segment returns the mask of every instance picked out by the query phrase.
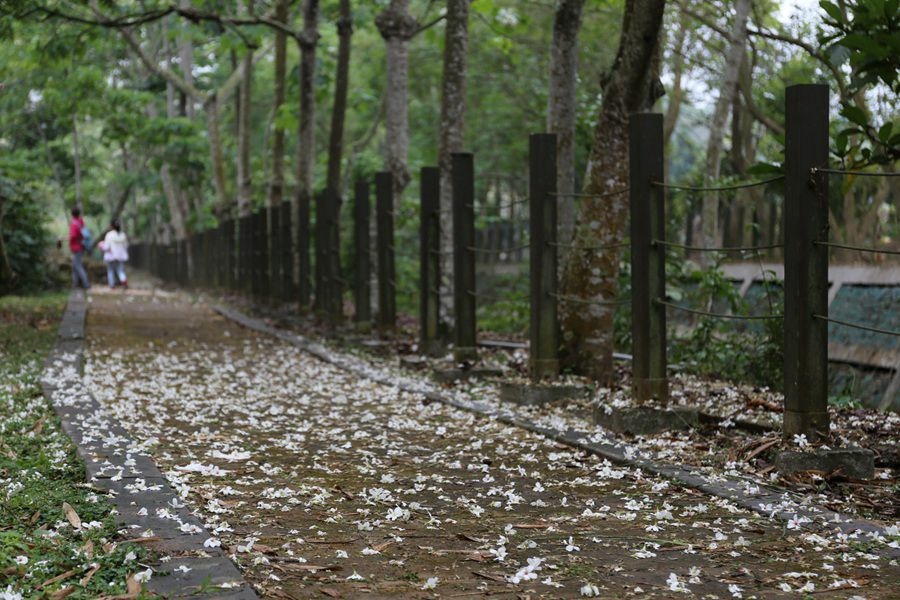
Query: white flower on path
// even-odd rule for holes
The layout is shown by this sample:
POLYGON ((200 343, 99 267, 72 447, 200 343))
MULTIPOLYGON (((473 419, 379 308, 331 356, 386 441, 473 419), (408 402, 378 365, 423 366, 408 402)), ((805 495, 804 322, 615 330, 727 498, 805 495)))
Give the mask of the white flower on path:
POLYGON ((580 592, 581 596, 588 597, 595 597, 599 596, 600 592, 599 588, 593 584, 586 584, 580 588, 580 592))
POLYGON ((187 573, 191 571, 193 569, 185 565, 180 565, 174 569, 174 571, 183 573, 187 573))
POLYGON ((364 580, 364 577, 360 575, 354 570, 352 574, 346 578, 349 581, 360 581, 364 580))
POLYGON ((573 538, 570 536, 567 541, 566 550, 568 552, 576 552, 580 551, 580 547, 573 544, 573 538))
POLYGON ((423 585, 422 588, 424 590, 435 589, 440 581, 438 577, 429 577, 423 585))
POLYGON ((204 547, 209 548, 213 548, 220 547, 221 545, 221 541, 215 538, 208 538, 204 543, 204 547))
POLYGON ((809 443, 805 434, 795 434, 793 437, 793 442, 801 448, 808 447, 809 443))
POLYGON ((151 579, 152 575, 152 570, 149 568, 144 571, 139 572, 134 575, 134 580, 138 583, 146 583, 151 579))
POLYGON ((795 514, 793 518, 788 520, 787 529, 796 529, 800 528, 804 524, 810 522, 810 519, 795 514))
POLYGON ((336 553, 336 557, 339 558, 344 559, 348 558, 348 553, 344 550, 337 550, 336 553))
POLYGON ((12 586, 8 585, 5 591, 0 590, 0 600, 23 600, 23 595, 20 593, 13 590, 12 586))
POLYGON ((130 562, 136 560, 137 557, 135 552, 133 551, 129 551, 125 556, 123 560, 123 564, 124 563, 130 562))
POLYGON ((670 573, 668 577, 666 582, 668 586, 671 591, 676 591, 680 592, 689 593, 689 590, 686 585, 679 580, 678 576, 674 573, 670 573))
POLYGON ((728 587, 728 591, 732 594, 732 597, 737 598, 742 598, 742 590, 738 585, 734 584, 730 584, 728 587))
POLYGON ((14 559, 16 564, 20 565, 24 565, 28 564, 29 560, 27 556, 21 555, 19 555, 14 559))

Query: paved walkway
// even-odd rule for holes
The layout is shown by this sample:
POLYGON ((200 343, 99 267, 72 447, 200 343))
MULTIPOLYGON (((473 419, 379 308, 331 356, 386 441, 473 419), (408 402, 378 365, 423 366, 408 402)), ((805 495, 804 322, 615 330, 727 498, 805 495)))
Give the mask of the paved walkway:
POLYGON ((97 293, 92 296, 87 329, 86 379, 94 394, 138 441, 151 441, 154 460, 214 534, 208 543, 225 547, 264 598, 405 598, 454 597, 564 598, 595 594, 604 597, 796 597, 797 591, 828 591, 827 598, 897 598, 898 565, 869 552, 867 540, 804 533, 710 497, 608 463, 523 431, 352 376, 281 341, 242 329, 186 296, 141 288, 124 294, 97 293))

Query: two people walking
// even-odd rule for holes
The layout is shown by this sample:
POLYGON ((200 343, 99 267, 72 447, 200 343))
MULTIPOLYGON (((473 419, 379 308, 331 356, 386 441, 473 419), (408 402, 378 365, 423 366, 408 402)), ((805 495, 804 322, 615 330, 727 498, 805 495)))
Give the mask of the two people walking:
MULTIPOLYGON (((109 286, 112 290, 118 283, 127 288, 127 278, 124 266, 128 259, 128 241, 119 221, 114 219, 98 244, 99 248, 103 251, 103 258, 107 268, 107 277, 109 286)), ((69 228, 69 245, 72 256, 72 263, 73 285, 90 289, 90 282, 83 263, 83 257, 92 251, 92 243, 90 232, 86 227, 79 208, 75 207, 71 210, 72 218, 69 228)))

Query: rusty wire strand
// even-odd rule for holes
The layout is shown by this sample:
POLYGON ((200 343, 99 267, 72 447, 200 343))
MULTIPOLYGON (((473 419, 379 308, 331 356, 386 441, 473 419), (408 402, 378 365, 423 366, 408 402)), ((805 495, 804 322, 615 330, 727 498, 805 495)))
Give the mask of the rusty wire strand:
POLYGON ((674 304, 658 298, 652 301, 657 304, 665 306, 688 313, 717 318, 740 320, 757 320, 780 319, 785 316, 781 314, 767 315, 738 315, 721 313, 717 313, 689 308, 674 304))
POLYGON ((573 296, 565 295, 549 292, 548 295, 563 302, 569 302, 579 304, 602 306, 617 306, 629 304, 631 299, 606 301, 586 300, 573 296))
POLYGON ((812 314, 813 318, 815 318, 847 327, 893 336, 900 337, 900 331, 894 331, 853 323, 844 321, 817 314, 812 314))
POLYGON ((725 252, 756 252, 763 250, 783 248, 785 244, 775 244, 759 246, 743 247, 702 247, 686 245, 662 240, 653 240, 650 244, 682 249, 690 251, 725 252))
POLYGON ((565 248, 573 250, 582 250, 586 251, 595 250, 602 250, 619 249, 629 247, 631 242, 627 241, 624 242, 606 245, 584 246, 573 244, 566 244, 555 242, 547 242, 548 246, 559 248, 565 248))
POLYGON ((814 176, 818 173, 838 174, 875 177, 895 177, 900 176, 900 172, 886 172, 882 173, 862 171, 825 168, 817 168, 815 167, 810 170, 810 174, 814 176))
POLYGON ((652 186, 660 187, 665 189, 669 189, 698 192, 709 192, 728 191, 766 185, 770 183, 784 179, 784 175, 780 175, 768 179, 750 182, 741 183, 724 186, 701 186, 697 187, 653 181, 650 182, 652 186))
POLYGON ((843 249, 865 252, 893 255, 900 255, 900 251, 896 250, 887 250, 864 247, 828 242, 814 241, 812 244, 843 249))

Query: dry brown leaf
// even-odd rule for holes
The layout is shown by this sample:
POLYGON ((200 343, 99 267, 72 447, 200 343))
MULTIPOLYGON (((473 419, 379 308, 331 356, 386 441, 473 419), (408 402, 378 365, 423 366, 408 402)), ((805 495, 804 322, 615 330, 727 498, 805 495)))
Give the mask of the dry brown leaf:
POLYGON ((69 596, 75 591, 74 587, 69 586, 56 591, 49 596, 51 600, 61 600, 69 596))
POLYGON ((44 424, 47 418, 46 414, 39 419, 34 425, 30 431, 36 435, 40 435, 43 429, 44 424))
POLYGON ((67 502, 63 502, 62 507, 67 519, 72 526, 76 529, 81 529, 81 520, 77 513, 67 502))
POLYGON ((490 580, 495 581, 501 582, 505 582, 507 580, 503 576, 495 575, 488 573, 476 571, 472 571, 473 574, 479 577, 490 580))
POLYGON ((30 517, 29 522, 31 524, 33 524, 37 522, 41 515, 41 511, 37 511, 30 517))
POLYGON ((100 569, 100 565, 95 565, 79 582, 82 587, 87 586, 91 579, 100 569))
POLYGON ((87 540, 82 548, 82 552, 84 553, 87 558, 92 558, 94 551, 94 545, 92 540, 87 540))
POLYGON ((513 527, 519 529, 546 529, 550 527, 550 523, 521 523, 519 524, 514 524, 513 527))
POLYGON ((780 437, 775 439, 769 440, 759 445, 746 456, 745 461, 749 462, 751 460, 766 450, 780 442, 780 437))
POLYGON ((73 576, 77 573, 77 569, 72 569, 45 581, 38 586, 37 589, 41 589, 48 586, 52 585, 73 576))
POLYGON ((320 592, 330 597, 335 598, 341 598, 342 596, 340 592, 334 589, 330 588, 322 587, 324 588, 320 588, 320 592))
POLYGON ((136 575, 132 574, 127 577, 126 583, 126 587, 128 595, 136 597, 141 591, 142 587, 140 583, 136 580, 136 575))
POLYGON ((252 545, 252 549, 258 552, 269 554, 277 552, 275 551, 277 550, 273 548, 264 544, 257 544, 252 545))
POLYGON ((394 543, 394 540, 390 540, 371 546, 373 550, 380 552, 394 543))

